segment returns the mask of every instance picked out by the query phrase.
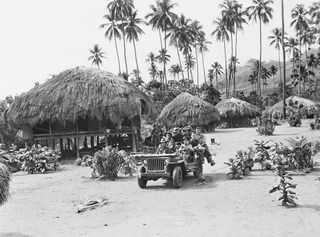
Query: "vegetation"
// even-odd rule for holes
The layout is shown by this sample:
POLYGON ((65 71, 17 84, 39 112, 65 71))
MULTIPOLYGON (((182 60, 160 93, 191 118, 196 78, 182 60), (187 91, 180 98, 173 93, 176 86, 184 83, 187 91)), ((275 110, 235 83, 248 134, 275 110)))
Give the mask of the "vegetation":
POLYGON ((273 120, 272 120, 271 116, 265 113, 266 114, 263 114, 259 120, 258 127, 257 126, 257 131, 259 135, 263 135, 268 136, 273 135, 275 129, 273 120))
POLYGON ((11 175, 6 165, 0 162, 0 206, 3 204, 8 200, 10 194, 9 193, 9 184, 11 179, 11 175))

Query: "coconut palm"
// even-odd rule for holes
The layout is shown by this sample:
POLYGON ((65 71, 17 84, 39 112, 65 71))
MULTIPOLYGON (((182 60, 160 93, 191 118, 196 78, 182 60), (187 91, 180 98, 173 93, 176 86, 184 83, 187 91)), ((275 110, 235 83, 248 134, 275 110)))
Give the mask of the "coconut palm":
POLYGON ((318 1, 319 2, 314 2, 310 8, 309 10, 311 18, 315 24, 319 24, 320 22, 320 2, 318 1))
POLYGON ((89 50, 90 54, 89 58, 87 59, 92 62, 91 63, 92 65, 95 64, 100 70, 100 65, 102 65, 102 58, 105 58, 104 54, 106 54, 102 51, 102 47, 101 49, 98 44, 95 44, 93 48, 94 49, 89 50))
POLYGON ((297 54, 299 50, 297 47, 298 43, 296 38, 290 37, 285 44, 287 48, 286 51, 286 52, 290 54, 292 53, 292 57, 293 67, 292 67, 294 70, 295 66, 295 61, 294 59, 297 54))
POLYGON ((155 79, 157 75, 157 67, 156 65, 157 59, 154 53, 152 52, 150 52, 147 56, 146 62, 150 63, 150 66, 148 70, 150 75, 151 75, 152 79, 152 80, 156 80, 155 79))
POLYGON ((107 28, 105 32, 105 36, 110 42, 113 38, 115 47, 117 57, 118 65, 118 69, 119 75, 121 72, 121 67, 119 53, 117 43, 117 39, 121 39, 121 34, 119 26, 117 23, 115 17, 114 19, 114 15, 112 15, 109 13, 103 16, 103 18, 108 22, 101 24, 99 28, 102 29, 107 28))
POLYGON ((270 45, 274 45, 276 49, 278 52, 278 60, 280 76, 280 81, 282 82, 281 64, 280 51, 280 50, 282 43, 282 29, 281 29, 277 27, 272 30, 272 34, 268 37, 271 41, 270 40, 270 45))
POLYGON ((128 73, 128 69, 126 51, 126 37, 124 28, 124 24, 123 24, 130 13, 134 8, 134 5, 132 0, 113 0, 107 5, 107 9, 111 12, 110 13, 116 21, 120 21, 121 23, 119 27, 122 33, 123 46, 124 54, 125 66, 126 70, 126 74, 129 75, 128 73))
POLYGON ((128 15, 128 18, 126 22, 124 22, 124 25, 123 25, 125 33, 129 42, 132 42, 134 48, 136 67, 136 71, 138 74, 138 78, 139 76, 139 66, 137 56, 136 46, 135 42, 139 40, 139 35, 144 34, 144 32, 139 25, 146 23, 142 20, 143 19, 137 17, 137 11, 130 11, 128 15))
POLYGON ((259 21, 259 31, 260 31, 259 35, 260 43, 259 61, 258 80, 258 92, 260 107, 262 106, 261 93, 261 71, 262 43, 262 23, 266 24, 272 19, 273 15, 272 16, 273 11, 272 7, 269 5, 273 4, 273 0, 253 0, 253 5, 247 8, 249 16, 249 19, 251 19, 256 22, 259 21))
POLYGON ((197 85, 199 88, 199 71, 198 48, 201 35, 202 34, 204 34, 203 29, 202 31, 203 28, 199 21, 196 20, 191 23, 191 29, 193 30, 195 37, 193 43, 193 45, 196 57, 195 56, 196 61, 196 65, 197 79, 197 85))
POLYGON ((275 65, 271 65, 270 69, 269 70, 272 77, 273 77, 274 91, 276 90, 276 86, 275 77, 277 75, 278 69, 275 65))
POLYGON ((189 74, 191 76, 191 80, 194 81, 192 71, 194 69, 195 65, 195 59, 191 53, 185 55, 185 67, 187 71, 188 80, 190 80, 189 74))
MULTIPOLYGON (((152 5, 151 4, 151 8, 152 12, 146 16, 147 19, 150 18, 149 22, 155 27, 160 30, 163 31, 164 35, 164 46, 163 48, 166 53, 167 49, 167 34, 172 26, 173 23, 177 17, 178 16, 174 13, 172 11, 176 4, 171 2, 171 0, 159 0, 156 2, 156 6, 152 5)), ((165 81, 167 80, 166 73, 166 60, 164 60, 163 63, 163 69, 165 81)))
POLYGON ((208 72, 208 77, 210 85, 211 86, 213 86, 213 80, 215 76, 214 75, 214 70, 213 69, 209 69, 208 72))
POLYGON ((204 58, 204 54, 209 51, 208 45, 212 43, 211 42, 206 40, 206 37, 204 32, 202 31, 199 36, 199 52, 201 53, 202 63, 203 70, 204 82, 207 83, 206 80, 205 65, 204 58))
POLYGON ((169 72, 174 76, 174 80, 176 79, 176 75, 178 77, 178 81, 180 80, 179 75, 179 74, 182 70, 182 69, 179 64, 175 64, 173 65, 169 68, 169 72))
MULTIPOLYGON (((164 65, 166 65, 170 60, 171 57, 168 53, 167 55, 167 50, 163 49, 161 50, 160 50, 158 55, 156 57, 157 60, 164 65)), ((166 80, 165 71, 161 71, 163 72, 163 79, 164 79, 163 83, 166 83, 166 80)), ((165 67, 164 68, 165 70, 165 67)))
POLYGON ((311 24, 311 20, 307 18, 308 13, 309 12, 305 9, 303 4, 298 4, 291 12, 291 16, 293 20, 290 25, 294 27, 297 32, 299 39, 299 67, 298 74, 299 72, 298 87, 298 96, 300 96, 301 85, 300 84, 302 79, 301 76, 300 71, 301 73, 301 53, 302 37, 303 33, 309 28, 309 24, 311 24))
POLYGON ((219 90, 218 85, 218 77, 223 74, 223 68, 220 63, 216 62, 215 61, 212 65, 211 63, 211 70, 213 70, 214 76, 216 80, 216 89, 219 90))
POLYGON ((216 40, 218 41, 222 41, 224 45, 224 49, 225 67, 225 71, 226 89, 226 94, 227 98, 229 96, 228 91, 228 72, 227 65, 226 46, 226 41, 229 41, 229 35, 227 29, 224 24, 224 23, 221 18, 217 18, 217 20, 214 20, 213 23, 215 27, 215 28, 211 34, 216 36, 216 40))

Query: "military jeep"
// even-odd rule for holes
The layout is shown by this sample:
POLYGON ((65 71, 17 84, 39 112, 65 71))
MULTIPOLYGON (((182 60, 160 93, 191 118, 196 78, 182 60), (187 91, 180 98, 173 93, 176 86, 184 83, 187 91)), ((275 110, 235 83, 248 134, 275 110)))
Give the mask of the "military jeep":
POLYGON ((173 186, 176 188, 180 188, 182 185, 183 178, 188 172, 193 172, 194 176, 198 178, 202 177, 203 167, 202 168, 203 160, 195 151, 194 156, 186 156, 180 153, 174 154, 137 154, 132 156, 138 161, 138 184, 140 188, 146 188, 148 180, 152 180, 155 181, 161 178, 163 179, 172 180, 173 186))

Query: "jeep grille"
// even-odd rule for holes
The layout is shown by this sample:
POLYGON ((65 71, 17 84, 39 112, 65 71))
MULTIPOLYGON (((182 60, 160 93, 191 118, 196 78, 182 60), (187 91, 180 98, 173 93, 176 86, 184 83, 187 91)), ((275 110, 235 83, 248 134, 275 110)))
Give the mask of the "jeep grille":
POLYGON ((165 161, 164 159, 152 158, 147 160, 147 167, 148 171, 162 171, 162 173, 165 169, 165 161))

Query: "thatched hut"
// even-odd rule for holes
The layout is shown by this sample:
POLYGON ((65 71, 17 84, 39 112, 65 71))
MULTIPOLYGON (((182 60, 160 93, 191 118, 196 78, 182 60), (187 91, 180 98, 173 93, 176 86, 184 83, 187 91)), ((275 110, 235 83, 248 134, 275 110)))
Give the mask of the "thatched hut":
MULTIPOLYGON (((292 107, 299 108, 300 113, 302 117, 309 118, 313 118, 314 116, 319 114, 320 110, 320 109, 319 105, 315 102, 311 100, 303 98, 296 96, 291 96, 287 98, 286 99, 286 106, 287 110, 286 115, 290 115, 292 107)), ((273 118, 283 118, 283 101, 280 101, 274 105, 270 108, 265 111, 270 114, 271 114, 273 118)))
POLYGON ((5 202, 6 202, 9 196, 9 187, 10 177, 11 175, 8 169, 5 165, 0 162, 0 205, 1 205, 5 202))
POLYGON ((158 118, 158 121, 168 129, 175 127, 181 127, 186 126, 191 124, 195 126, 201 126, 205 129, 212 132, 220 120, 220 115, 216 108, 211 104, 197 97, 185 92, 184 93, 179 94, 176 98, 164 107, 161 113, 158 118))
POLYGON ((137 144, 136 137, 139 132, 140 122, 140 117, 144 115, 149 115, 152 109, 152 102, 149 97, 125 80, 111 73, 97 69, 82 67, 77 67, 62 72, 18 97, 11 105, 8 112, 8 121, 13 124, 23 129, 23 139, 28 140, 39 141, 43 140, 55 142, 58 138, 60 141, 60 146, 64 146, 64 139, 67 139, 69 147, 72 142, 76 148, 80 138, 91 137, 91 144, 94 145, 94 136, 105 136, 107 145, 107 139, 111 136, 122 137, 127 134, 132 140, 133 149, 137 144))
POLYGON ((221 118, 221 124, 229 128, 236 127, 247 127, 252 126, 251 119, 255 118, 256 116, 260 115, 260 111, 258 107, 247 102, 239 99, 233 98, 228 98, 230 99, 225 99, 221 101, 215 106, 218 110, 220 114, 221 118))

